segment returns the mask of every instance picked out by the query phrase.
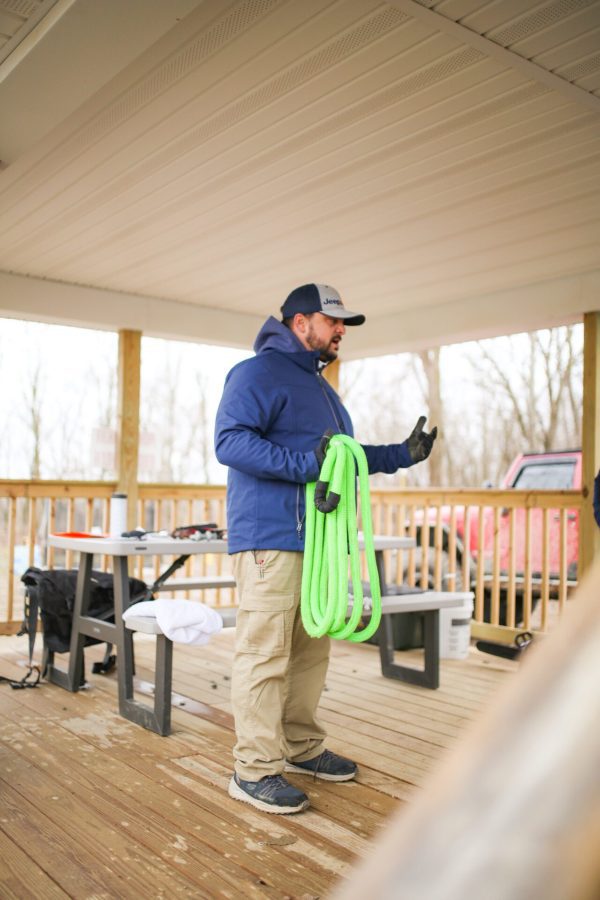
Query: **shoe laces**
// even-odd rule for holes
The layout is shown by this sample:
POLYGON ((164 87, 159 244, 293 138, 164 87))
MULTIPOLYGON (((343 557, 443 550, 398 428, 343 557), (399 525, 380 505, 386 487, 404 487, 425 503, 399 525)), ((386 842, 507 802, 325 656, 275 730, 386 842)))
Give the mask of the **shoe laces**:
POLYGON ((327 749, 325 749, 320 755, 317 759, 317 765, 316 763, 315 773, 319 771, 323 768, 327 768, 328 763, 336 758, 336 755, 327 749))
POLYGON ((272 796, 280 789, 286 789, 290 787, 289 782, 285 779, 283 775, 279 774, 278 775, 266 776, 263 779, 265 787, 263 791, 264 795, 268 797, 272 796))
POLYGON ((315 767, 313 771, 313 779, 316 783, 318 773, 321 769, 326 767, 328 760, 334 756, 329 750, 325 749, 316 759, 316 763, 315 767))
POLYGON ((325 749, 316 759, 316 763, 313 776, 313 780, 317 781, 317 773, 323 770, 328 770, 330 762, 334 762, 337 760, 343 761, 343 759, 333 752, 327 749, 325 749))

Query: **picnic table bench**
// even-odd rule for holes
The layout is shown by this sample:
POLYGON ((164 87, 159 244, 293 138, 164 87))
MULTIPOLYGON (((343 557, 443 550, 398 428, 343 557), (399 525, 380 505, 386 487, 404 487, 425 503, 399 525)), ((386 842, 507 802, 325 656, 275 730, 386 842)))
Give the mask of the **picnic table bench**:
POLYGON ((183 578, 176 578, 164 582, 154 588, 154 593, 180 592, 184 591, 217 589, 236 588, 236 582, 232 575, 206 575, 204 576, 195 576, 183 578))

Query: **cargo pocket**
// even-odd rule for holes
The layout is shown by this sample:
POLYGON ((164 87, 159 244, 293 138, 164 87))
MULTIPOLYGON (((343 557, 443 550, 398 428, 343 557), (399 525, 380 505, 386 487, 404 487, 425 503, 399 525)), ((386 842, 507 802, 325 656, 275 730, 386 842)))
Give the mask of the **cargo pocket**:
POLYGON ((293 593, 265 596, 241 596, 236 623, 236 650, 240 652, 253 653, 267 656, 282 655, 289 649, 293 624, 293 615, 294 597, 293 593))

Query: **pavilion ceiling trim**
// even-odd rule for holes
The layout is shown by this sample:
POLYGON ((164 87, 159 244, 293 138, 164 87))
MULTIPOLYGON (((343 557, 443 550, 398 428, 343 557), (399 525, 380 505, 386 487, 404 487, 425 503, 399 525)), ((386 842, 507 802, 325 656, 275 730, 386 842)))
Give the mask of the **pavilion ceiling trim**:
POLYGON ((473 307, 470 297, 457 298, 452 302, 428 308, 415 307, 409 310, 367 320, 354 341, 344 337, 343 360, 359 359, 363 357, 420 351, 429 348, 578 323, 582 321, 585 311, 596 306, 600 288, 600 269, 595 271, 480 295, 477 301, 477 318, 473 317, 473 307))
MULTIPOLYGON (((458 297, 449 302, 399 311, 391 310, 384 316, 367 316, 367 322, 359 329, 348 329, 343 346, 343 360, 350 360, 423 349, 525 331, 581 322, 585 313, 597 306, 600 293, 600 269, 593 271, 478 295, 476 317, 470 297, 458 297)), ((233 311, 157 298, 136 296, 100 289, 16 275, 0 271, 0 316, 110 331, 141 330, 145 336, 233 347, 250 350, 265 317, 249 311, 233 311)))
MULTIPOLYGON (((460 22, 455 21, 434 9, 425 6, 416 0, 387 0, 385 1, 412 18, 423 22, 430 27, 446 34, 509 67, 517 70, 530 79, 536 81, 600 115, 600 97, 586 90, 555 73, 520 55, 497 41, 503 40, 508 43, 523 36, 524 28, 513 23, 510 29, 498 33, 494 39, 477 32, 460 22)), ((575 11, 592 5, 595 0, 558 0, 549 7, 556 7, 556 20, 568 10, 575 11)), ((531 15, 531 27, 542 24, 539 18, 545 11, 547 19, 551 17, 551 12, 548 7, 538 13, 538 19, 531 15)))
POLYGON ((75 0, 0 0, 0 12, 6 14, 19 24, 11 35, 6 37, 5 41, 0 41, 0 81, 7 77, 13 69, 15 65, 19 64, 30 50, 68 9, 75 0))
POLYGON ((99 330, 115 331, 126 330, 141 331, 145 336, 249 349, 264 318, 251 312, 237 312, 155 297, 138 296, 126 293, 14 274, 0 270, 0 316, 99 330))

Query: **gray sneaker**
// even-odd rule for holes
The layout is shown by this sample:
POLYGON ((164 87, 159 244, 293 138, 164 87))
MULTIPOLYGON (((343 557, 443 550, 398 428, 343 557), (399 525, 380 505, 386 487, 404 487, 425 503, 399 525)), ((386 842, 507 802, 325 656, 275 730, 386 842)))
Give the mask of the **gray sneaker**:
POLYGON ((285 771, 312 775, 316 779, 338 782, 350 780, 356 776, 358 768, 355 763, 328 750, 324 750, 320 755, 309 760, 301 762, 286 761, 285 771))
POLYGON ((282 775, 265 776, 258 781, 248 781, 240 779, 236 772, 229 783, 228 793, 233 798, 247 803, 267 813, 284 814, 290 814, 304 811, 309 805, 309 800, 307 796, 288 782, 282 775))

